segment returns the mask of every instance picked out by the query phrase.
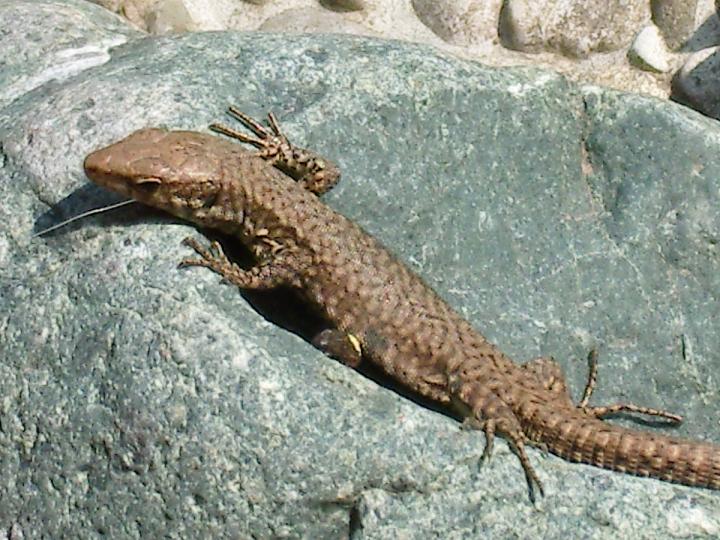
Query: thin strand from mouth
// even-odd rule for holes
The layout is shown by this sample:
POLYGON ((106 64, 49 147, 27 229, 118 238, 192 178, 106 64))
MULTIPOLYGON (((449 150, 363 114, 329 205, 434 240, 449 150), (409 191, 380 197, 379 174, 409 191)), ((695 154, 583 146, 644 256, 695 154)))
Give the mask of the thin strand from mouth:
POLYGON ((137 202, 133 199, 128 199, 111 205, 90 210, 73 217, 42 230, 32 234, 30 238, 35 238, 60 228, 70 223, 89 216, 105 212, 126 205, 137 202))

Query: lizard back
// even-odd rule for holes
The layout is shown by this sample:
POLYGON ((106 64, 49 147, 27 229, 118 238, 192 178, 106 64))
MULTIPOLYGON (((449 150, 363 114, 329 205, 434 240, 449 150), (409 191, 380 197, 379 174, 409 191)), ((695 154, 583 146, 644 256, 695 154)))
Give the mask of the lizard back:
POLYGON ((207 134, 151 128, 138 131, 123 140, 89 155, 85 161, 86 174, 96 183, 187 220, 238 236, 260 261, 282 253, 304 262, 296 266, 295 285, 335 326, 358 339, 364 356, 402 383, 425 396, 445 402, 450 400, 447 389, 447 369, 471 353, 478 362, 491 362, 508 368, 512 363, 479 334, 428 286, 375 239, 354 223, 330 208, 292 179, 241 146, 207 134))

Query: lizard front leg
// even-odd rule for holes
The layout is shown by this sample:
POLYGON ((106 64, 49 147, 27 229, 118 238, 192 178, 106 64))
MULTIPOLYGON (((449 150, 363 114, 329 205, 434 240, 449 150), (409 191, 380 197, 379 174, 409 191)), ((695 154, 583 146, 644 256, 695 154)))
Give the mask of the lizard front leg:
POLYGON ((183 242, 195 250, 201 258, 185 258, 180 262, 179 267, 198 266, 209 268, 223 277, 224 281, 244 289, 250 289, 261 290, 274 288, 283 285, 299 286, 298 277, 301 264, 300 258, 280 254, 265 262, 246 270, 231 262, 224 253, 218 241, 213 241, 208 249, 192 238, 186 238, 183 242))
MULTIPOLYGON (((185 258, 180 262, 179 267, 198 266, 209 268, 222 276, 224 281, 244 289, 263 290, 274 288, 283 285, 301 285, 296 281, 300 270, 299 257, 292 257, 280 255, 265 263, 257 265, 248 270, 243 269, 230 261, 224 253, 218 241, 212 241, 209 248, 202 245, 195 239, 188 237, 183 242, 194 249, 200 258, 185 258)), ((355 368, 360 365, 362 358, 362 353, 360 345, 356 337, 334 328, 328 328, 317 334, 312 340, 312 344, 329 356, 348 366, 355 368)))
POLYGON ((306 189, 317 195, 321 195, 331 189, 340 179, 340 169, 330 161, 309 150, 292 145, 280 129, 276 118, 272 113, 268 113, 269 129, 236 108, 231 106, 228 110, 229 114, 240 122, 248 129, 254 133, 254 137, 224 125, 215 123, 210 125, 210 129, 254 146, 260 150, 256 154, 300 183, 306 189))

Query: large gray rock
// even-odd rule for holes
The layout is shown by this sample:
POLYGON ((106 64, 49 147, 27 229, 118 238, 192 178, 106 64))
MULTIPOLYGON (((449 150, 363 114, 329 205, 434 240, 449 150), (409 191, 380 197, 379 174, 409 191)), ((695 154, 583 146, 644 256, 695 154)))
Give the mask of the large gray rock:
MULTIPOLYGON (((345 178, 326 201, 374 233, 495 342, 519 361, 550 353, 563 365, 577 396, 585 380, 585 353, 595 345, 601 349, 600 380, 594 403, 630 401, 683 413, 687 420, 674 433, 720 442, 719 309, 720 132, 716 123, 674 104, 571 85, 555 74, 528 70, 495 70, 435 53, 427 47, 339 36, 286 37, 269 35, 218 33, 131 41, 107 52, 107 63, 79 67, 61 80, 48 80, 19 95, 0 91, 0 293, 0 529, 12 537, 255 537, 370 538, 485 537, 600 538, 713 537, 720 534, 720 494, 568 463, 531 449, 530 456, 546 486, 547 497, 531 506, 517 458, 499 441, 493 460, 480 470, 483 435, 460 430, 457 422, 326 358, 286 326, 307 334, 306 315, 290 315, 287 293, 246 298, 202 269, 177 270, 176 263, 188 253, 180 239, 200 234, 187 224, 143 208, 129 207, 78 223, 45 237, 31 238, 32 231, 113 198, 85 181, 80 166, 86 153, 148 124, 203 130, 231 102, 255 116, 273 109, 292 139, 327 155, 341 165, 345 178)), ((90 4, 67 2, 63 11, 70 20, 100 12, 90 4)), ((86 28, 86 46, 107 44, 107 29, 86 28)), ((62 40, 66 26, 54 21, 45 36, 62 40)), ((26 65, 28 81, 45 68, 38 62, 26 65)), ((43 22, 29 12, 21 23, 30 28, 43 22)))

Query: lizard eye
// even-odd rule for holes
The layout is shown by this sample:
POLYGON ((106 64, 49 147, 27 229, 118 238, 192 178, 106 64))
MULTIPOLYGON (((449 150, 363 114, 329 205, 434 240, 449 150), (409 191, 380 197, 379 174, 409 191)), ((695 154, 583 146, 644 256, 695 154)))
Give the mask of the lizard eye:
POLYGON ((214 193, 210 193, 207 197, 205 197, 202 204, 203 208, 210 208, 214 206, 215 206, 219 193, 215 192, 214 193))
POLYGON ((136 186, 144 191, 154 191, 158 187, 159 187, 162 182, 159 178, 153 177, 146 177, 144 178, 138 178, 135 183, 136 186))

